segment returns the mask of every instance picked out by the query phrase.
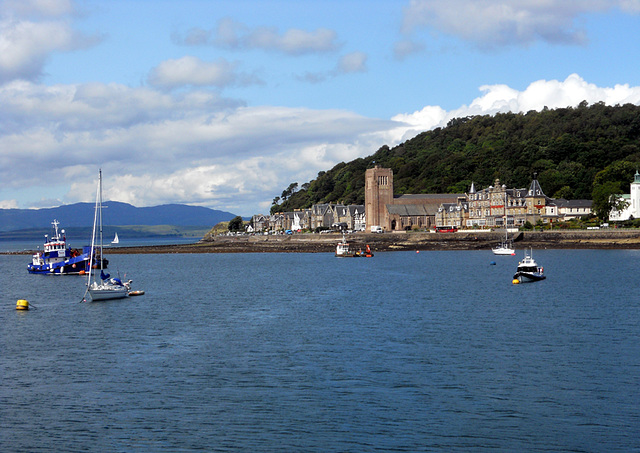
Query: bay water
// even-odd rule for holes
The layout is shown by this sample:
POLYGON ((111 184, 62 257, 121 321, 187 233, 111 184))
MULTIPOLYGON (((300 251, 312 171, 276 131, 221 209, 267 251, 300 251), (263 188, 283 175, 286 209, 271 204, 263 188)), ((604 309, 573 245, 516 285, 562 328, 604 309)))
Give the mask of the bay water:
POLYGON ((85 278, 29 275, 25 269, 30 256, 0 255, 0 452, 100 451, 130 452, 255 451, 352 452, 385 451, 488 451, 621 452, 640 451, 640 251, 610 250, 533 250, 534 258, 545 268, 546 281, 516 285, 511 281, 522 252, 514 257, 494 257, 490 251, 378 252, 374 258, 340 259, 330 254, 208 254, 110 255, 110 274, 133 280, 133 288, 146 291, 146 295, 108 302, 82 302, 85 278), (28 299, 30 311, 16 311, 17 299, 28 299))

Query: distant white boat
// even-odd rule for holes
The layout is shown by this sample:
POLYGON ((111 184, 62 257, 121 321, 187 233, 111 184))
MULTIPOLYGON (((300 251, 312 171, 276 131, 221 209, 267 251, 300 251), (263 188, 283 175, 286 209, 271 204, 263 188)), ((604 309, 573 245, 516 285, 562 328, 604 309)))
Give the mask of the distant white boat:
POLYGON ((111 244, 119 244, 119 240, 117 232, 116 231, 114 239, 111 242, 111 244))
POLYGON ((494 254, 497 255, 511 255, 511 256, 515 255, 515 250, 513 247, 511 242, 505 239, 505 241, 501 242, 499 245, 492 249, 494 254))

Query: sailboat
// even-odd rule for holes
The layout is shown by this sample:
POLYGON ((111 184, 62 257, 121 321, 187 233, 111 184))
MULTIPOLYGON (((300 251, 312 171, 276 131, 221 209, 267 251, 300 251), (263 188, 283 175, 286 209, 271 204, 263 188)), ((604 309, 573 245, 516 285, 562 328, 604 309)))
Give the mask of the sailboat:
MULTIPOLYGON (((118 278, 111 278, 110 275, 105 273, 101 259, 99 268, 100 272, 100 281, 98 281, 98 267, 94 269, 93 262, 89 262, 91 271, 88 276, 86 296, 87 291, 90 294, 92 301, 119 299, 128 297, 130 289, 131 281, 124 283, 118 278)), ((96 200, 93 230, 91 246, 91 258, 95 256, 94 251, 98 252, 98 255, 102 257, 103 247, 102 212, 102 173, 100 169, 96 200), (97 234, 99 238, 99 245, 96 244, 97 234)))
POLYGON ((505 213, 504 219, 505 237, 503 241, 496 247, 492 249, 495 255, 515 255, 515 250, 511 241, 508 240, 507 217, 506 213, 507 199, 507 195, 505 190, 504 215, 505 213))
POLYGON ((111 244, 119 244, 119 240, 117 232, 116 231, 114 239, 111 242, 111 244))
POLYGON ((505 239, 494 248, 492 250, 495 255, 515 255, 515 250, 513 247, 512 242, 508 240, 508 231, 505 224, 505 239))

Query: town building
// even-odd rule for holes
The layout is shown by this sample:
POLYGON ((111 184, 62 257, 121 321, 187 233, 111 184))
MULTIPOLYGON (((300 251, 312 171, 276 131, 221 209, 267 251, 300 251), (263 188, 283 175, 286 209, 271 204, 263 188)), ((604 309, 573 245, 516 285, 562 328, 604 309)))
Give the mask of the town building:
MULTIPOLYGON (((547 198, 535 177, 529 188, 513 189, 508 189, 506 185, 501 185, 499 179, 495 180, 494 185, 482 190, 476 190, 473 183, 466 197, 468 204, 468 216, 465 227, 478 227, 501 228, 517 228, 528 222, 535 224, 539 220, 553 222, 553 218, 558 215, 547 215, 547 198)), ((442 222, 446 221, 443 217, 442 222)))
POLYGON ((365 179, 365 199, 366 231, 370 232, 372 226, 380 226, 383 231, 403 231, 413 229, 428 229, 435 225, 435 218, 441 203, 454 203, 465 194, 410 194, 394 196, 393 183, 393 173, 391 169, 376 166, 366 170, 365 179))
POLYGON ((268 216, 261 214, 257 214, 253 216, 250 225, 252 225, 252 232, 264 232, 311 230, 330 228, 335 225, 346 225, 346 229, 356 231, 364 230, 366 224, 365 209, 364 205, 347 205, 327 203, 313 205, 310 209, 301 209, 289 212, 281 212, 272 214, 268 216))
MULTIPOLYGON (((550 207, 555 207, 557 210, 557 217, 565 221, 575 219, 579 219, 587 217, 592 214, 592 200, 576 200, 556 199, 551 201, 550 207)), ((551 215, 553 211, 548 214, 551 215)))
MULTIPOLYGON (((415 229, 448 228, 517 228, 528 223, 534 225, 540 221, 550 223, 584 217, 591 215, 591 200, 579 200, 552 199, 546 196, 535 176, 528 188, 513 189, 495 180, 493 185, 478 191, 473 182, 468 193, 460 194, 413 194, 395 195, 392 169, 376 166, 365 171, 365 205, 348 205, 329 203, 314 204, 311 208, 273 214, 269 216, 255 215, 251 221, 255 231, 312 230, 340 226, 350 230, 372 232, 371 227, 379 227, 384 231, 405 231, 415 229)), ((640 218, 640 174, 637 173, 631 188, 631 195, 624 195, 631 200, 628 214, 640 218)))
POLYGON ((609 221, 622 221, 640 218, 640 174, 637 170, 634 176, 634 180, 630 185, 630 194, 623 194, 620 198, 627 203, 626 209, 620 210, 612 210, 609 216, 609 221))
MULTIPOLYGON (((552 224, 559 221, 591 215, 591 200, 557 200, 547 197, 535 176, 528 188, 509 188, 496 179, 493 185, 478 191, 473 183, 468 193, 462 194, 417 194, 393 196, 393 173, 391 169, 376 167, 367 170, 365 180, 365 206, 368 232, 372 226, 380 226, 386 231, 397 231, 413 229, 446 228, 517 228, 529 223, 534 225, 540 221, 552 224)), ((640 175, 638 175, 637 200, 636 204, 640 210, 640 175)))

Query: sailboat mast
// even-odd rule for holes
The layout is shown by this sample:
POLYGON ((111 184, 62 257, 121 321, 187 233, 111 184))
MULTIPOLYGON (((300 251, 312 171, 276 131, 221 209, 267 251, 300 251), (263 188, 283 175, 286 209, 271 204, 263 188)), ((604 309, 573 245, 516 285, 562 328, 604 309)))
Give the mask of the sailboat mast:
POLYGON ((504 211, 504 216, 505 236, 505 241, 509 240, 508 239, 508 229, 507 225, 508 221, 507 210, 507 192, 505 187, 504 211))
POLYGON ((91 244, 89 265, 88 280, 87 286, 90 286, 93 270, 94 260, 94 256, 96 256, 95 250, 96 244, 95 245, 96 234, 96 230, 98 211, 98 207, 100 191, 99 185, 96 192, 96 203, 94 213, 94 219, 92 233, 91 244))
POLYGON ((99 224, 100 246, 100 263, 101 275, 102 277, 103 265, 103 235, 102 212, 102 173, 100 168, 99 173, 99 224))

